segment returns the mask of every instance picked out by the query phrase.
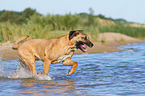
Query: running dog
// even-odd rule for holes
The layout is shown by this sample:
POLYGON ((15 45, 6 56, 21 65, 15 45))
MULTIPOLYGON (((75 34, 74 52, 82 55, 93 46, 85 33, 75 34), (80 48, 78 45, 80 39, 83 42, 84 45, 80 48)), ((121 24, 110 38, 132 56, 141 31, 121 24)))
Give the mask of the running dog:
MULTIPOLYGON (((20 44, 19 43, 29 37, 30 36, 25 36, 21 38, 16 41, 14 46, 12 48, 15 50, 17 50, 18 57, 20 60, 20 70, 23 68, 25 68, 31 71, 32 75, 38 74, 37 73, 35 67, 35 61, 38 60, 42 60, 44 63, 43 67, 43 71, 42 74, 48 74, 49 69, 50 65, 51 64, 55 64, 59 62, 63 62, 61 63, 66 66, 71 66, 73 67, 69 70, 68 75, 69 75, 75 72, 76 68, 77 68, 78 64, 77 62, 71 60, 71 58, 73 55, 75 50, 79 49, 84 52, 88 51, 87 50, 87 46, 91 48, 92 46, 93 48, 93 43, 89 40, 87 35, 85 34, 83 30, 73 30, 75 31, 70 31, 69 34, 58 38, 50 39, 31 39, 24 42, 20 44)), ((16 75, 15 77, 17 77, 16 75)))

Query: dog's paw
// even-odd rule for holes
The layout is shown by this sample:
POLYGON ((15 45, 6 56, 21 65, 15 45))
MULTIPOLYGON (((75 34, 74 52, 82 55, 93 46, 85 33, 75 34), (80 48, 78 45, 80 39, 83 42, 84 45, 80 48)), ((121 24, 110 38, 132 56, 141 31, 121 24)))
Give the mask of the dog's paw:
POLYGON ((68 71, 68 75, 71 75, 70 71, 69 73, 68 71))
POLYGON ((68 73, 68 75, 70 75, 74 73, 74 71, 70 69, 68 73))
POLYGON ((37 73, 37 75, 44 75, 41 73, 37 73))
POLYGON ((14 79, 18 79, 19 77, 16 72, 15 74, 13 74, 10 78, 14 79))
POLYGON ((16 76, 13 75, 12 77, 9 77, 13 79, 18 79, 20 77, 18 76, 14 75, 16 76))

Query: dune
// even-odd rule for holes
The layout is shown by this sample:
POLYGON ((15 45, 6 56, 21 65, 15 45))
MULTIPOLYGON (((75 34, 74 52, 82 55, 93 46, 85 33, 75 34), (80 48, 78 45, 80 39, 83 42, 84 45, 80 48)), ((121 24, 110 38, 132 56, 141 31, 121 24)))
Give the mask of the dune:
MULTIPOLYGON (((114 48, 117 46, 126 45, 124 44, 131 43, 144 42, 144 40, 134 38, 123 34, 110 32, 106 32, 108 33, 102 33, 98 35, 98 39, 95 43, 94 41, 94 47, 92 48, 87 48, 87 52, 84 53, 79 50, 76 51, 75 54, 84 54, 95 53, 110 52, 116 52, 121 50, 114 48)), ((1 43, 0 46, 0 52, 1 50, 0 54, 2 54, 2 60, 9 60, 16 59, 17 57, 17 51, 16 51, 12 49, 13 43, 7 42, 5 43, 1 43)))

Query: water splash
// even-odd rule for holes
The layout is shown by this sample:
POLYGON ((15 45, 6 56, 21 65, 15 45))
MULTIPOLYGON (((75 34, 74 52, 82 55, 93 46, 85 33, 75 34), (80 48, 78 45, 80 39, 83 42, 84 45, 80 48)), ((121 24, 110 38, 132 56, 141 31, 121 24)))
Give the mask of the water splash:
POLYGON ((33 76, 34 79, 39 80, 52 80, 52 78, 48 75, 42 75, 36 74, 38 75, 33 76))
POLYGON ((2 62, 2 51, 0 51, 0 76, 3 76, 4 72, 4 70, 2 62))
POLYGON ((9 77, 9 78, 16 79, 30 78, 32 78, 36 80, 52 80, 50 76, 48 75, 39 75, 41 74, 32 75, 30 71, 25 69, 26 68, 20 68, 22 69, 18 71, 14 74, 10 76, 9 77))
POLYGON ((0 51, 0 79, 7 79, 8 78, 8 74, 6 74, 5 70, 4 72, 4 67, 2 59, 2 51, 0 51))
POLYGON ((48 75, 40 75, 38 74, 34 76, 33 77, 30 71, 25 69, 26 68, 21 68, 21 70, 19 70, 20 68, 18 63, 20 62, 18 60, 6 61, 3 62, 2 59, 2 51, 0 51, 0 79, 21 79, 28 78, 32 78, 36 80, 52 80, 50 76, 48 75), (11 65, 12 64, 14 66, 8 66, 11 65), (6 73, 5 71, 6 69, 6 73), (11 64, 10 63, 11 61, 11 64))

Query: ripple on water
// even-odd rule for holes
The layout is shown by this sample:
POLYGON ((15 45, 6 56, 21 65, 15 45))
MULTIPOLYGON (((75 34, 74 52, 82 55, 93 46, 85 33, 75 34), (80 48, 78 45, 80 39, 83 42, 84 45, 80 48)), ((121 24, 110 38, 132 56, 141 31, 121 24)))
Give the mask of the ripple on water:
MULTIPOLYGON (((72 60, 77 61, 79 65, 74 74, 68 76, 67 73, 71 67, 72 66, 64 66, 61 64, 51 65, 49 75, 45 76, 42 76, 38 75, 34 78, 35 77, 29 76, 32 78, 18 79, 10 79, 7 77, 19 70, 19 60, 1 61, 2 62, 0 66, 0 95, 7 95, 7 93, 11 93, 11 95, 36 95, 57 95, 64 96, 68 95, 83 96, 98 96, 96 95, 104 96, 108 95, 112 96, 117 95, 125 96, 129 95, 134 96, 144 96, 145 94, 145 90, 144 92, 145 86, 145 54, 144 56, 145 50, 145 43, 137 43, 126 46, 122 46, 123 49, 128 48, 125 50, 131 49, 132 51, 115 52, 107 53, 101 53, 82 55, 74 55, 72 59, 72 60), (49 76, 51 77, 51 80, 48 80, 49 76), (137 50, 139 51, 134 51, 137 50)), ((43 62, 38 61, 40 62, 36 62, 36 66, 39 73, 42 72, 43 66, 43 62)), ((22 74, 20 72, 20 76, 25 73, 23 71, 22 74)))

